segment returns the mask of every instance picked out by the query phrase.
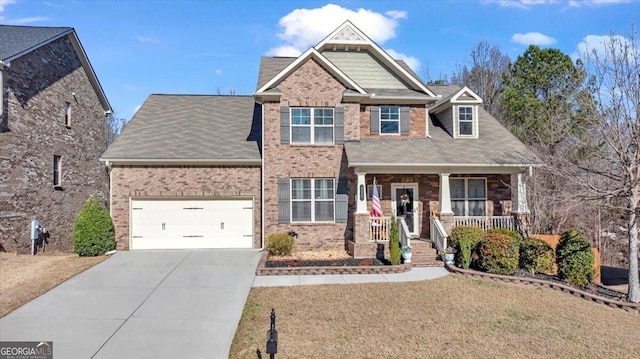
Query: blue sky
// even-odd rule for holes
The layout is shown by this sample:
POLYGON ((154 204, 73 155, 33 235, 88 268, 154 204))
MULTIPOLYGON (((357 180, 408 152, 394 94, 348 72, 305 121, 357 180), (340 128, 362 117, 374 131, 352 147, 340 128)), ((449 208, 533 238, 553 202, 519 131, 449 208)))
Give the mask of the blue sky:
POLYGON ((343 1, 174 1, 0 0, 0 24, 43 26, 69 26, 75 28, 118 118, 129 119, 150 93, 178 93, 211 94, 233 88, 239 94, 251 94, 255 90, 260 57, 267 55, 290 55, 306 50, 348 18, 393 56, 405 59, 423 78, 427 69, 436 79, 439 73, 449 74, 459 64, 465 61, 474 45, 484 40, 497 45, 514 60, 530 44, 555 47, 567 54, 576 54, 579 47, 607 36, 613 31, 624 35, 640 18, 640 0, 513 0, 343 1))

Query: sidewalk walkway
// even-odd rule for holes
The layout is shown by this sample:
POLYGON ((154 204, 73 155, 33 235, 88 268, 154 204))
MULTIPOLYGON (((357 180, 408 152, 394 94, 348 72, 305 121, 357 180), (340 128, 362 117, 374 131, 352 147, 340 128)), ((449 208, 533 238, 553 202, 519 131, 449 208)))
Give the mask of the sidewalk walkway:
POLYGON ((433 279, 445 276, 449 273, 444 267, 416 267, 407 272, 394 274, 348 274, 342 275, 338 274, 332 275, 295 275, 273 276, 256 276, 253 283, 253 287, 265 287, 288 286, 306 285, 335 284, 369 283, 380 282, 395 282, 418 281, 433 279))

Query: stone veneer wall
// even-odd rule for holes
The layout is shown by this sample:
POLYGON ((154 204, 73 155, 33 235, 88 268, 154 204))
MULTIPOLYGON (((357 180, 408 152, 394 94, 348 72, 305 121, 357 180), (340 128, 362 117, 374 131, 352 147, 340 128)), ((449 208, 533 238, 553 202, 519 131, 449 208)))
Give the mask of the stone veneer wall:
POLYGON ((50 231, 49 244, 60 250, 72 250, 72 234, 75 218, 89 196, 95 196, 106 204, 108 193, 106 168, 98 159, 106 149, 104 110, 78 58, 68 37, 63 37, 15 60, 3 72, 8 90, 6 102, 6 124, 9 130, 0 133, 0 244, 7 250, 29 251, 30 239, 30 220, 37 219, 50 231), (53 155, 62 156, 62 190, 56 190, 53 186, 53 155), (71 103, 71 127, 67 128, 64 122, 64 102, 71 103))
MULTIPOLYGON (((301 249, 343 249, 345 245, 345 238, 350 236, 349 223, 298 223, 278 224, 278 178, 327 178, 348 177, 351 188, 356 179, 347 167, 347 161, 343 151, 343 145, 300 145, 280 144, 280 106, 299 107, 344 107, 345 140, 357 140, 360 133, 359 124, 359 104, 341 104, 344 86, 325 70, 314 60, 310 59, 277 86, 282 94, 280 102, 264 102, 264 147, 263 152, 264 160, 265 182, 264 194, 265 198, 265 238, 272 233, 294 230, 298 235, 296 246, 301 249)), ((350 210, 353 208, 353 194, 349 193, 350 210)))
POLYGON ((254 248, 261 248, 261 202, 260 191, 261 175, 260 166, 186 166, 113 166, 111 170, 112 192, 111 199, 113 219, 116 233, 117 249, 122 250, 129 250, 129 239, 130 199, 154 198, 159 199, 214 199, 237 198, 253 198, 254 214, 254 248))

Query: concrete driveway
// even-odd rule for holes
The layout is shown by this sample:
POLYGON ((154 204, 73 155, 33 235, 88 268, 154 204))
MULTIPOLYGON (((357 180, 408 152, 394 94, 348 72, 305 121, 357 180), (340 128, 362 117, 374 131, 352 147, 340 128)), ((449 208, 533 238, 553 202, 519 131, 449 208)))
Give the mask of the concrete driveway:
POLYGON ((8 315, 0 320, 0 341, 53 341, 54 358, 226 358, 249 291, 255 278, 255 270, 261 254, 256 250, 214 250, 186 251, 141 251, 119 252, 111 258, 67 281, 8 315))

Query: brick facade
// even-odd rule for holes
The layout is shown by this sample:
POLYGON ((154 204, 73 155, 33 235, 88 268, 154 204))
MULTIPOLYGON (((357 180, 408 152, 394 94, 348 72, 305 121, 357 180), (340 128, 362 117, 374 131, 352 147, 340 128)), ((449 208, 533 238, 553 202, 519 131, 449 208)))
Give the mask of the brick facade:
POLYGON ((409 107, 410 130, 408 136, 394 135, 371 135, 371 114, 370 109, 371 105, 360 105, 360 124, 359 122, 360 130, 360 138, 365 139, 376 139, 380 138, 389 139, 426 138, 426 108, 422 105, 404 105, 401 107, 409 107))
POLYGON ((117 250, 129 250, 130 236, 129 232, 130 226, 130 199, 143 199, 147 198, 162 199, 233 199, 240 198, 253 199, 254 216, 254 248, 261 248, 261 193, 260 189, 261 177, 260 166, 113 166, 111 170, 111 181, 112 187, 111 194, 112 216, 116 232, 117 250))
POLYGON ((0 243, 7 250, 27 251, 30 243, 30 220, 37 219, 50 232, 49 244, 60 250, 70 250, 72 246, 72 232, 76 215, 90 196, 95 196, 106 204, 107 194, 107 173, 99 158, 106 149, 104 110, 69 39, 65 36, 14 60, 2 70, 7 90, 6 97, 5 128, 0 135, 0 243), (53 155, 62 157, 62 189, 53 189, 53 155), (71 103, 71 126, 65 126, 63 110, 65 102, 71 103))

